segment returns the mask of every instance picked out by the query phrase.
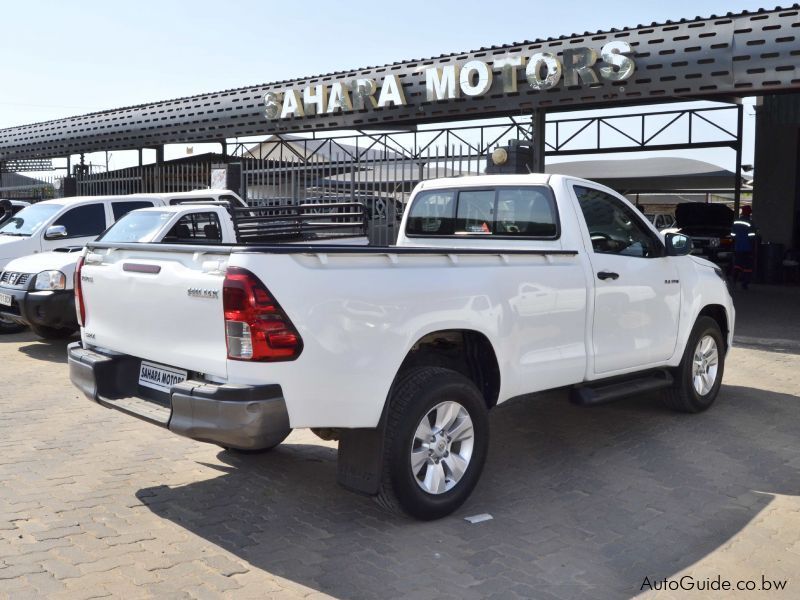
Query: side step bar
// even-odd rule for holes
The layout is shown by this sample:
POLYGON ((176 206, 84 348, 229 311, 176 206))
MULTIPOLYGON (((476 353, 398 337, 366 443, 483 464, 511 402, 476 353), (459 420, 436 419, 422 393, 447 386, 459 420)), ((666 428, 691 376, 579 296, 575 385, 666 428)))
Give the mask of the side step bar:
POLYGON ((583 406, 600 404, 630 396, 642 394, 669 387, 673 384, 674 378, 668 370, 658 370, 647 374, 625 379, 615 379, 579 385, 572 388, 570 398, 572 403, 583 406))

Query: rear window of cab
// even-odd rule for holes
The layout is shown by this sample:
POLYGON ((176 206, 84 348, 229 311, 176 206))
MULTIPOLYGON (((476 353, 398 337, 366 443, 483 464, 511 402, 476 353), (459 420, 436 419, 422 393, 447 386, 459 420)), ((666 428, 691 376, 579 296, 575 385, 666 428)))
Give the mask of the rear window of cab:
POLYGON ((543 185, 533 186, 501 186, 485 188, 443 189, 423 191, 416 195, 412 203, 406 225, 406 235, 430 237, 452 236, 554 239, 559 236, 559 224, 555 201, 551 188, 543 185))

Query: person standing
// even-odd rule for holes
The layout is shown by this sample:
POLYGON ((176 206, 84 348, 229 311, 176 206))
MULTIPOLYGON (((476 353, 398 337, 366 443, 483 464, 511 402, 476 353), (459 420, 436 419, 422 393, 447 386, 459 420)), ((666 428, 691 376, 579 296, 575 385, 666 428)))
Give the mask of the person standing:
POLYGON ((735 238, 734 243, 734 282, 738 280, 741 284, 743 290, 749 289, 749 285, 752 277, 754 258, 754 254, 756 239, 756 231, 751 221, 752 217, 752 210, 751 206, 747 205, 742 207, 740 214, 740 218, 733 223, 732 234, 735 238))

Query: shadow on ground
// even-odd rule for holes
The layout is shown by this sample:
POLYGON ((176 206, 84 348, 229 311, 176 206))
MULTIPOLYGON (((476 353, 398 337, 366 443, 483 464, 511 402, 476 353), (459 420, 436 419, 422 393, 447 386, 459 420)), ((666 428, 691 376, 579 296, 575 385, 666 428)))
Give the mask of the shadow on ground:
POLYGON ((733 291, 733 298, 736 311, 736 319, 734 345, 779 353, 800 354, 800 320, 798 316, 798 306, 800 306, 800 288, 789 286, 774 286, 754 285, 747 291, 737 289, 733 291))
POLYGON ((480 484, 467 504, 453 516, 427 524, 385 514, 369 499, 351 494, 335 485, 335 450, 326 447, 286 444, 262 456, 218 455, 227 464, 216 478, 179 487, 160 486, 140 490, 137 496, 150 510, 271 573, 338 597, 396 597, 421 594, 426 597, 480 598, 497 593, 539 598, 628 597, 636 594, 645 576, 661 579, 686 568, 723 545, 771 502, 771 493, 799 494, 800 398, 743 387, 724 386, 715 409, 697 416, 668 413, 652 398, 591 408, 572 407, 561 392, 509 403, 493 412, 490 456, 480 484), (495 520, 473 525, 464 521, 463 516, 489 512, 495 520))
POLYGON ((19 351, 31 358, 38 360, 56 363, 67 363, 67 345, 79 339, 77 335, 66 339, 50 340, 45 340, 37 337, 31 333, 31 343, 19 346, 19 351))

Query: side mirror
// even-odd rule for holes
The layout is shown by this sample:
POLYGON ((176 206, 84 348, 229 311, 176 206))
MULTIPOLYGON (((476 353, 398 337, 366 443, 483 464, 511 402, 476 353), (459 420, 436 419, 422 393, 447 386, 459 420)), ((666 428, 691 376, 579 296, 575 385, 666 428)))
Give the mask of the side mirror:
POLYGON ((684 256, 690 254, 693 249, 692 239, 685 235, 677 233, 665 233, 665 241, 667 256, 684 256))
POLYGON ((55 239, 66 238, 68 235, 66 228, 62 225, 55 225, 47 228, 45 235, 45 239, 50 240, 55 239))

